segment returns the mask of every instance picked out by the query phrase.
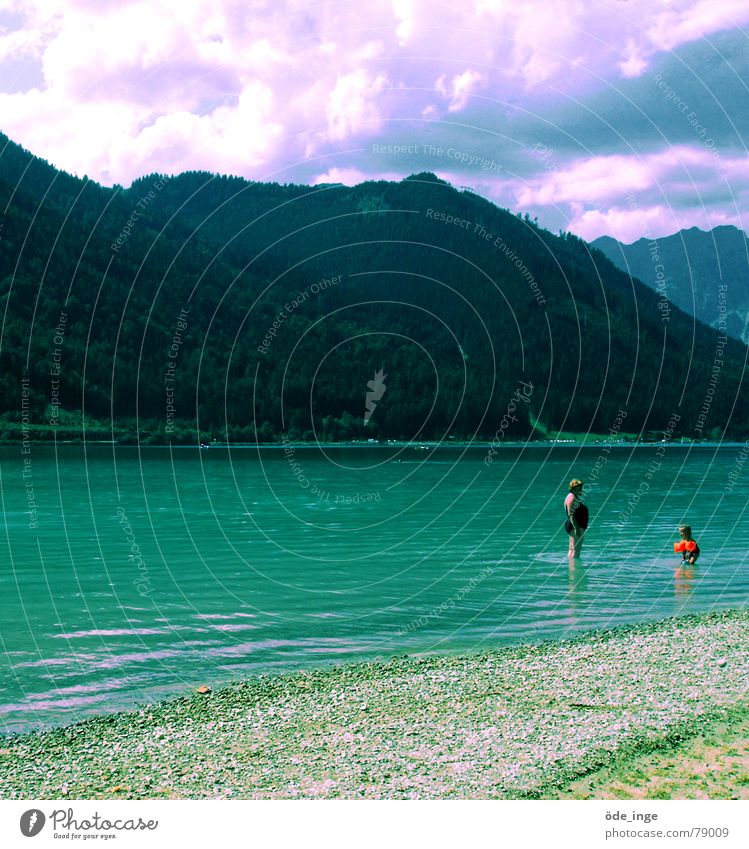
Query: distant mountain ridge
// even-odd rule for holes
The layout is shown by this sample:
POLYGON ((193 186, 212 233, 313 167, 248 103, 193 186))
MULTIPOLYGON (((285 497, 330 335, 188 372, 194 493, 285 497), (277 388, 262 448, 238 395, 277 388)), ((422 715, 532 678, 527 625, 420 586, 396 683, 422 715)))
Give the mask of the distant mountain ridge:
POLYGON ((659 294, 619 270, 608 259, 571 234, 555 235, 469 191, 460 191, 427 172, 397 182, 371 181, 355 186, 260 183, 202 172, 142 177, 129 188, 109 188, 62 173, 0 135, 0 437, 16 434, 26 421, 61 433, 83 416, 110 424, 114 438, 186 442, 205 437, 234 440, 508 439, 558 431, 607 433, 625 410, 628 432, 744 437, 749 431, 749 402, 743 384, 745 346, 732 340, 724 347, 719 380, 711 372, 720 335, 675 307, 664 323, 659 294), (379 397, 374 407, 366 398, 374 375, 379 397), (708 413, 697 421, 709 389, 708 413))
POLYGON ((657 291, 662 292, 675 304, 704 323, 717 328, 724 322, 729 335, 749 344, 749 239, 743 231, 733 226, 721 226, 706 232, 695 227, 656 239, 643 238, 631 244, 624 244, 607 235, 592 241, 592 246, 600 250, 618 267, 657 291))

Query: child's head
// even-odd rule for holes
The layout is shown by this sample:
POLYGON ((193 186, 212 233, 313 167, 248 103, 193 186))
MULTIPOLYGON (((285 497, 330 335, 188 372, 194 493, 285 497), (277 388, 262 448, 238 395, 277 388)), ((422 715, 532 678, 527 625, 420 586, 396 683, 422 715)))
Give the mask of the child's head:
POLYGON ((687 539, 691 538, 692 531, 691 526, 687 525, 681 525, 679 528, 680 535, 684 538, 687 539))

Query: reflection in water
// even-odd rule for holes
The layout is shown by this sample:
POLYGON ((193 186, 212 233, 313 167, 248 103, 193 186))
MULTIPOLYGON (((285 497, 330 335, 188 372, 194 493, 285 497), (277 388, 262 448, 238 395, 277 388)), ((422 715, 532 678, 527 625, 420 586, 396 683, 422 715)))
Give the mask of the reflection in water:
POLYGON ((580 558, 569 558, 569 600, 573 614, 579 611, 582 606, 582 602, 587 588, 587 570, 580 558))
POLYGON ((676 596, 689 596, 693 590, 692 582, 694 581, 697 570, 696 565, 679 565, 674 572, 674 590, 676 596))

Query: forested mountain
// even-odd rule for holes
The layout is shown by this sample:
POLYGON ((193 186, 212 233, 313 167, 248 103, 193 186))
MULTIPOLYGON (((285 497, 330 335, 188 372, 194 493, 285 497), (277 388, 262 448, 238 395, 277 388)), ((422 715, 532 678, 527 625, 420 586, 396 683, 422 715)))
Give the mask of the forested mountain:
POLYGON ((355 187, 264 184, 204 173, 143 177, 126 190, 64 175, 0 135, 0 408, 5 436, 18 435, 18 422, 51 423, 60 436, 81 414, 112 426, 118 439, 187 441, 212 437, 238 439, 460 438, 529 435, 536 419, 547 429, 607 432, 624 409, 627 431, 662 431, 680 415, 675 432, 693 436, 746 434, 749 409, 742 381, 747 348, 698 323, 571 234, 556 236, 468 191, 460 191, 426 173, 398 182, 368 182, 355 187), (697 419, 708 396, 708 413, 697 419))
POLYGON ((717 328, 723 323, 731 336, 749 343, 749 240, 744 232, 733 226, 721 226, 707 232, 694 227, 669 236, 650 240, 643 238, 628 245, 606 236, 595 240, 592 245, 603 252, 621 269, 663 293, 678 306, 704 323, 717 328))

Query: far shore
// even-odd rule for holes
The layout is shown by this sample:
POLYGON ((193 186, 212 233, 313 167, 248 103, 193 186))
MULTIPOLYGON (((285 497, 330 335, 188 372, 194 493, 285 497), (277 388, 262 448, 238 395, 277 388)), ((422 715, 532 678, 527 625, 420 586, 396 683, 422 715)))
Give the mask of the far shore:
MULTIPOLYGON (((0 739, 0 788, 5 799, 287 798, 426 799, 593 798, 597 784, 580 780, 605 773, 621 777, 621 766, 645 759, 649 763, 715 728, 739 738, 749 727, 749 610, 728 610, 588 633, 572 639, 451 657, 399 657, 383 663, 358 663, 319 670, 258 677, 214 691, 198 692, 196 681, 189 696, 61 728, 0 739)), ((717 787, 715 798, 747 798, 747 770, 717 787)), ((678 789, 664 792, 662 784, 651 798, 680 798, 678 789)))
MULTIPOLYGON (((502 440, 499 444, 486 440, 461 441, 457 440, 436 441, 370 440, 354 440, 330 442, 319 441, 253 442, 229 442, 214 440, 192 443, 149 441, 140 442, 107 438, 105 434, 87 433, 79 437, 71 438, 54 437, 23 439, 0 439, 0 447, 20 446, 49 447, 60 446, 105 445, 117 448, 136 448, 145 450, 150 448, 197 449, 223 448, 282 449, 289 447, 314 449, 325 448, 361 448, 374 449, 393 448, 432 449, 472 449, 543 448, 565 447, 570 448, 602 448, 623 449, 664 447, 669 450, 696 448, 744 448, 749 441, 669 440, 627 439, 612 440, 603 435, 582 436, 578 438, 515 440, 502 440)), ((143 434, 144 439, 150 435, 143 434)))

